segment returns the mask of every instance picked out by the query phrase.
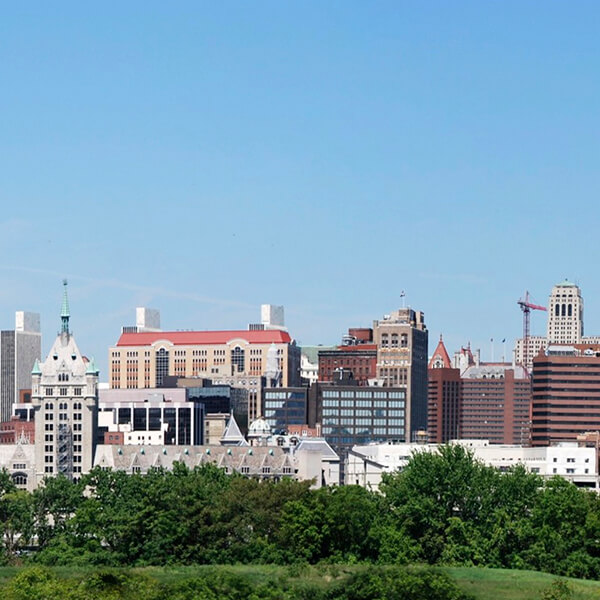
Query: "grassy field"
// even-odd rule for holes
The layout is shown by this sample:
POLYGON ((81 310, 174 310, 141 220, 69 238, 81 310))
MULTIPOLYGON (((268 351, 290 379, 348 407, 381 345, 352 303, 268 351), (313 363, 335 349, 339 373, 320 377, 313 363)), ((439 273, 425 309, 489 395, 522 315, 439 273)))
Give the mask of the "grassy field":
MULTIPOLYGON (((540 598, 542 591, 548 588, 558 577, 549 574, 532 571, 524 571, 500 569, 447 567, 441 569, 450 575, 457 583, 462 590, 471 594, 478 600, 530 600, 540 598)), ((560 578, 566 580, 573 591, 573 600, 600 600, 600 582, 566 578, 560 578)))
MULTIPOLYGON (((369 569, 369 565, 327 565, 282 567, 270 565, 237 565, 232 566, 162 567, 150 567, 125 570, 143 574, 164 584, 172 584, 184 580, 200 576, 204 573, 226 570, 232 571, 252 582, 303 581, 317 586, 322 589, 326 589, 334 582, 339 582, 358 570, 369 569)), ((439 570, 445 572, 457 583, 460 588, 478 600, 533 600, 540 599, 543 591, 548 589, 558 577, 541 572, 478 568, 439 567, 439 570)), ((573 591, 572 600, 600 600, 600 582, 563 578, 573 591)), ((83 567, 56 567, 51 570, 59 577, 80 581, 90 575, 96 569, 83 567)), ((17 567, 1 567, 0 572, 0 594, 4 584, 21 570, 17 567)))

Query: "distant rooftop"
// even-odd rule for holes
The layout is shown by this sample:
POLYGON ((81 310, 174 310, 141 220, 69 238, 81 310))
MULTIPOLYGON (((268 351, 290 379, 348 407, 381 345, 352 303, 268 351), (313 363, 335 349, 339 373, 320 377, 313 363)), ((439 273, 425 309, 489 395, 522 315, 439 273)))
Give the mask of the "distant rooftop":
POLYGON ((251 343, 263 344, 278 343, 291 343, 291 338, 288 332, 277 330, 259 330, 255 331, 241 330, 234 330, 230 331, 182 331, 168 332, 164 331, 158 332, 122 332, 116 346, 142 346, 149 345, 162 340, 168 341, 175 345, 202 345, 225 344, 236 339, 241 339, 251 343))
POLYGON ((566 279, 565 280, 555 285, 557 286, 554 287, 577 287, 577 285, 576 284, 571 282, 566 279))

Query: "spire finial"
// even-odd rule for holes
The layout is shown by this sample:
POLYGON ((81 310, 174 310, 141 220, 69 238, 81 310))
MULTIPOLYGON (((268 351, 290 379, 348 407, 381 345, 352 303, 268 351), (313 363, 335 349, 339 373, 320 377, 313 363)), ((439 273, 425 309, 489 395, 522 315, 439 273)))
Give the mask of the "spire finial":
POLYGON ((63 282, 64 289, 61 313, 61 333, 69 333, 69 317, 70 317, 68 300, 67 291, 67 280, 65 278, 63 282))

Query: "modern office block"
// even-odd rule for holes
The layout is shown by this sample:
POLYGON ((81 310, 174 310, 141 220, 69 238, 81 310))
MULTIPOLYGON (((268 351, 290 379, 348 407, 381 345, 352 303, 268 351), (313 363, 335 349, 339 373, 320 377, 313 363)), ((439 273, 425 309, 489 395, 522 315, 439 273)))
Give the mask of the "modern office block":
POLYGON ((40 316, 36 313, 17 311, 15 317, 15 329, 0 332, 0 422, 8 422, 12 416, 13 404, 20 402, 22 395, 30 393, 32 385, 31 373, 35 360, 41 358, 41 347, 40 316))

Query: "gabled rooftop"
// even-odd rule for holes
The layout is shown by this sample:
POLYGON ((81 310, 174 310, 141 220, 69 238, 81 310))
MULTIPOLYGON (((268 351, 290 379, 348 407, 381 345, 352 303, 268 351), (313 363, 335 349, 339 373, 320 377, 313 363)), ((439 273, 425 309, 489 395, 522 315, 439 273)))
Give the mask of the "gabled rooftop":
POLYGON ((432 357, 429 362, 428 367, 429 369, 434 368, 441 368, 435 363, 438 363, 438 356, 442 363, 442 368, 452 368, 452 364, 450 358, 444 345, 442 335, 440 335, 440 339, 436 348, 432 355, 432 357))

